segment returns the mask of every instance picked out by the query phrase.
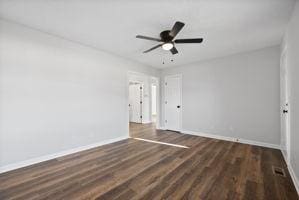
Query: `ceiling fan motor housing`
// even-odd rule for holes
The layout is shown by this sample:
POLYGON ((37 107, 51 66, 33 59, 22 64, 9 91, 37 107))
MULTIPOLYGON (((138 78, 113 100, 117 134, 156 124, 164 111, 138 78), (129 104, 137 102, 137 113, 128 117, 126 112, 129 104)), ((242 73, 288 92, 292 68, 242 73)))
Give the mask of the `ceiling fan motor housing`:
POLYGON ((172 42, 173 38, 170 34, 170 30, 166 30, 162 32, 161 31, 160 36, 162 41, 166 43, 168 42, 172 42))

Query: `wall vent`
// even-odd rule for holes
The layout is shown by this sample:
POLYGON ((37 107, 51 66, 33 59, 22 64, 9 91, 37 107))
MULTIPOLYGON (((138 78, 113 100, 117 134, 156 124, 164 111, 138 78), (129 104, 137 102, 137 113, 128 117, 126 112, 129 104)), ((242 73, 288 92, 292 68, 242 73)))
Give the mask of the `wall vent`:
POLYGON ((286 177, 285 173, 283 168, 278 167, 274 166, 272 166, 272 171, 274 175, 283 176, 281 177, 286 177))

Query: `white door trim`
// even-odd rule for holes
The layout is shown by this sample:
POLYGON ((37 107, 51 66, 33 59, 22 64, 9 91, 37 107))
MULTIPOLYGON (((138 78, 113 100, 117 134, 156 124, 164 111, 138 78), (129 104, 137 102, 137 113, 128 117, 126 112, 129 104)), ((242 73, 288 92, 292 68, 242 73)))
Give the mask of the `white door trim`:
MULTIPOLYGON (((152 77, 156 79, 157 81, 157 102, 156 100, 157 106, 157 113, 156 124, 156 128, 159 129, 160 127, 161 111, 160 104, 161 106, 160 91, 160 78, 155 76, 150 75, 143 73, 132 71, 127 71, 127 85, 126 90, 127 102, 126 106, 130 105, 129 104, 129 87, 130 77, 133 76, 147 77, 150 78, 152 77)), ((127 134, 129 137, 129 121, 130 123, 129 114, 129 109, 127 109, 127 134)), ((142 82, 141 82, 141 83, 145 84, 142 82)))
MULTIPOLYGON (((152 83, 149 85, 155 85, 156 87, 156 123, 155 121, 156 125, 156 129, 160 129, 160 109, 161 111, 160 106, 161 105, 160 98, 160 79, 157 77, 151 76, 152 79, 153 77, 156 81, 156 83, 152 83)), ((151 104, 152 106, 152 102, 150 102, 151 104)))
POLYGON ((160 127, 160 112, 161 114, 160 109, 161 111, 160 106, 161 105, 160 98, 160 79, 157 77, 153 77, 156 78, 157 82, 156 87, 156 129, 159 129, 160 127))
MULTIPOLYGON (((168 75, 164 77, 163 85, 164 89, 163 102, 163 118, 165 121, 166 117, 165 100, 165 95, 166 87, 165 89, 166 84, 165 86, 165 81, 167 78, 178 77, 179 79, 180 101, 180 107, 179 122, 179 126, 178 130, 174 130, 180 132, 182 131, 182 117, 183 109, 182 92, 182 74, 176 74, 174 75, 168 75)), ((167 129, 167 123, 166 125, 164 120, 164 129, 167 129)))
MULTIPOLYGON (((286 76, 285 77, 285 90, 288 106, 288 111, 286 119, 286 131, 285 129, 286 137, 286 151, 287 155, 284 155, 285 158, 288 165, 290 164, 290 151, 291 147, 290 134, 290 117, 291 107, 289 99, 289 88, 288 75, 287 62, 286 58, 287 52, 287 47, 284 47, 282 51, 281 52, 280 63, 281 67, 283 67, 285 71, 286 76), (283 63, 282 57, 283 58, 285 59, 283 63), (281 66, 284 65, 286 66, 281 66)), ((286 102, 280 102, 281 106, 283 105, 281 104, 286 102)), ((282 110, 281 111, 282 113, 282 110)))

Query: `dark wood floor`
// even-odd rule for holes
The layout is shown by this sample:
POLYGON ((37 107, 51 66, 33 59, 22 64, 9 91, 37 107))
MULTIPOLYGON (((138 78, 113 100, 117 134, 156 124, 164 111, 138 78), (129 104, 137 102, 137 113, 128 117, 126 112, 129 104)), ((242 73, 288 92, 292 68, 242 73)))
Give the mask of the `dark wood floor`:
POLYGON ((0 175, 0 199, 49 199, 53 200, 60 199, 143 199, 213 199, 217 200, 226 199, 267 199, 271 200, 280 199, 296 200, 298 197, 284 162, 280 151, 272 149, 188 135, 167 131, 156 131, 153 125, 145 125, 131 124, 131 136, 188 146, 188 149, 153 143, 132 139, 125 140, 74 154, 6 173, 0 175), (286 177, 272 174, 272 166, 281 167, 286 171, 286 177))

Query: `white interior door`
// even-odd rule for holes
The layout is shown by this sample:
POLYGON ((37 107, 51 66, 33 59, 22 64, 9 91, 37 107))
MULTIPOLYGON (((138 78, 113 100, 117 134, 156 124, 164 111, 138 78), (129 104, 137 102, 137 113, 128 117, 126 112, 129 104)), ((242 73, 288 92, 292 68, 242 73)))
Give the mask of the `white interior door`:
POLYGON ((165 77, 165 128, 169 130, 180 131, 181 129, 181 77, 180 75, 176 75, 174 76, 169 76, 165 77))
POLYGON ((281 56, 280 75, 280 82, 281 92, 280 96, 281 108, 281 147, 284 154, 286 157, 288 163, 290 159, 290 138, 289 134, 290 129, 289 116, 289 107, 290 107, 288 99, 288 91, 287 72, 287 68, 286 55, 284 50, 281 56))
POLYGON ((141 123, 142 123, 142 85, 138 83, 134 83, 136 84, 130 84, 129 87, 129 108, 130 122, 141 123))

